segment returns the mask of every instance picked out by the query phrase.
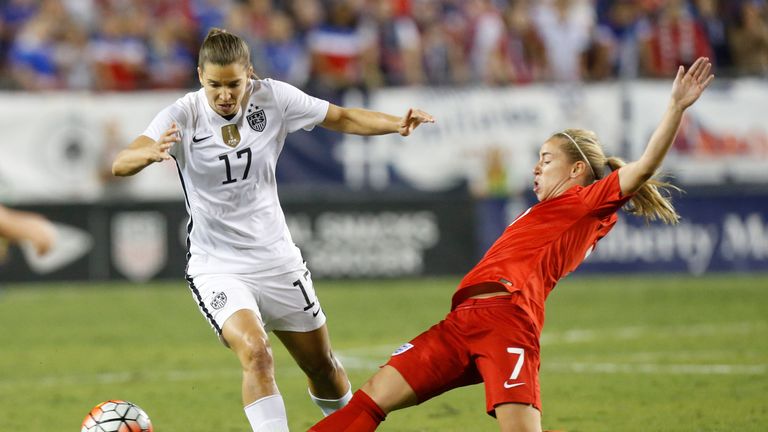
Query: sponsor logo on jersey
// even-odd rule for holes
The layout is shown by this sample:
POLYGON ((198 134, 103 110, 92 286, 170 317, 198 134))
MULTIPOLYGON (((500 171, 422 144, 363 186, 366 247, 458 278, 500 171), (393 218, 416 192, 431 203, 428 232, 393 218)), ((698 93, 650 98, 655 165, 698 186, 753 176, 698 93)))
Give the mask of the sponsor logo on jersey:
POLYGON ((392 354, 392 356, 396 356, 401 354, 409 350, 414 347, 414 345, 410 343, 405 343, 395 350, 392 354))
POLYGON ((257 109, 260 107, 256 107, 256 111, 252 112, 246 116, 249 125, 254 131, 261 132, 265 129, 267 121, 265 113, 263 109, 257 109))
POLYGON ((227 301, 227 297, 225 293, 223 292, 219 292, 221 293, 216 294, 210 303, 212 308, 216 309, 220 309, 224 307, 225 306, 227 301))
POLYGON ((209 135, 201 137, 195 136, 193 136, 192 141, 195 143, 200 142, 207 139, 212 137, 214 135, 209 135))

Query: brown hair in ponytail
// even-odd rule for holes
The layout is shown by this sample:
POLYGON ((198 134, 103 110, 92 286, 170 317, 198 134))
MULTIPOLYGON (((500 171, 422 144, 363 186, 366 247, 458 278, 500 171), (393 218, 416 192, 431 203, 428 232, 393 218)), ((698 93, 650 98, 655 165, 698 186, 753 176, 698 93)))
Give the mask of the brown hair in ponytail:
MULTIPOLYGON (((569 157, 573 161, 586 161, 590 166, 596 181, 604 177, 606 166, 613 172, 626 164, 623 160, 617 157, 606 157, 596 134, 592 131, 581 129, 567 129, 562 132, 554 134, 550 139, 559 139, 561 143, 561 148, 569 157)), ((645 182, 624 207, 625 211, 642 217, 648 222, 658 219, 667 224, 676 224, 681 218, 672 205, 670 194, 671 190, 682 190, 672 184, 653 178, 645 182)))
POLYGON ((251 66, 250 55, 250 51, 245 41, 236 35, 229 33, 225 30, 217 28, 211 28, 208 33, 201 46, 198 59, 198 67, 202 70, 206 63, 216 64, 222 66, 234 63, 240 63, 247 69, 251 66))

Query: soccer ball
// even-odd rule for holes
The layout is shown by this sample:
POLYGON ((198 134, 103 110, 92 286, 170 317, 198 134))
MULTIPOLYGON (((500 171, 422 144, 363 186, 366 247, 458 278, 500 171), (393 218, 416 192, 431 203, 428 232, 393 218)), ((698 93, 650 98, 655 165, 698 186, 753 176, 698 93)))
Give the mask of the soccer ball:
POLYGON ((121 400, 111 400, 101 403, 94 407, 86 417, 82 424, 81 432, 152 432, 153 428, 150 420, 147 414, 139 407, 133 403, 121 400))

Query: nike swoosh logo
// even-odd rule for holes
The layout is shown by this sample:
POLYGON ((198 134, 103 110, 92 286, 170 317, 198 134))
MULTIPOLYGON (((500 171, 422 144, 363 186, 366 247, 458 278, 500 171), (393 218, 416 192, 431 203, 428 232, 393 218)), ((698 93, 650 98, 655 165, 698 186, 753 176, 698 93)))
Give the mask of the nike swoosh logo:
POLYGON ((318 310, 312 312, 313 316, 314 317, 315 317, 320 313, 321 309, 322 308, 318 308, 318 310))
POLYGON ((194 137, 193 136, 192 141, 196 143, 207 139, 212 137, 214 135, 208 135, 210 136, 202 137, 203 138, 194 137))
POLYGON ((504 386, 507 390, 508 389, 520 386, 525 384, 524 382, 511 384, 507 382, 504 382, 504 386))

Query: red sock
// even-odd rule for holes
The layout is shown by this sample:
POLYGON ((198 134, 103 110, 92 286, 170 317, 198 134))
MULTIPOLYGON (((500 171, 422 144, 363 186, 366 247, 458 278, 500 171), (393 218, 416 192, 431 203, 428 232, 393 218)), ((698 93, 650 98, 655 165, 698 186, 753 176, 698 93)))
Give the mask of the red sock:
POLYGON ((378 426, 385 419, 386 415, 378 405, 362 390, 358 390, 354 394, 349 403, 344 407, 325 418, 310 428, 308 432, 373 432, 378 426))

